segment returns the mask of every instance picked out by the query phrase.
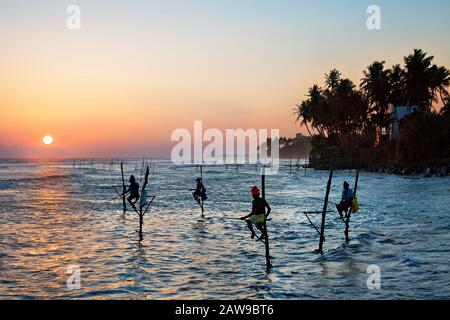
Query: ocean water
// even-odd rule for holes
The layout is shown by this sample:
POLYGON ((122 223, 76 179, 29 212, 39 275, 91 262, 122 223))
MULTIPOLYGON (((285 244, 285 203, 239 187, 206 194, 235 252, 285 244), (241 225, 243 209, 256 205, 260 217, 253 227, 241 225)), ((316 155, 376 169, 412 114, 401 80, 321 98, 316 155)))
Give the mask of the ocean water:
MULTIPOLYGON (((157 196, 144 222, 142 240, 137 231, 139 225, 138 216, 132 210, 123 215, 121 200, 111 200, 116 195, 112 186, 121 184, 120 168, 117 164, 110 170, 109 163, 73 167, 72 162, 0 162, 0 299, 305 299, 450 299, 450 178, 411 178, 361 172, 358 188, 360 211, 352 216, 350 243, 344 243, 344 226, 335 212, 327 216, 323 256, 316 253, 319 237, 301 212, 322 210, 328 172, 298 171, 291 173, 284 167, 279 174, 266 177, 266 197, 273 210, 268 224, 273 268, 266 273, 264 244, 251 240, 245 222, 236 219, 251 211, 250 188, 261 180, 254 166, 241 168, 209 167, 203 168, 204 182, 210 194, 205 204, 205 218, 201 217, 199 208, 189 190, 194 187, 199 172, 192 166, 176 166, 166 161, 157 161, 150 176, 149 191, 157 196), (372 264, 380 267, 380 290, 368 290, 368 268, 372 264), (81 289, 71 289, 67 287, 69 266, 80 266, 81 289)), ((339 200, 342 182, 347 179, 353 185, 355 172, 337 171, 334 176, 330 198, 330 209, 339 200)), ((128 160, 125 166, 125 174, 140 176, 141 166, 137 161, 128 160)), ((320 225, 320 215, 311 215, 314 222, 320 225)))

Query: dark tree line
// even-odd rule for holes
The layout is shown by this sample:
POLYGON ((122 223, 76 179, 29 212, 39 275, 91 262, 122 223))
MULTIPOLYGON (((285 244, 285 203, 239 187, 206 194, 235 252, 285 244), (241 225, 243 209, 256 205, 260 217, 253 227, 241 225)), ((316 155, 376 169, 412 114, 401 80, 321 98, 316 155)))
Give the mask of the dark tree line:
POLYGON ((325 75, 324 87, 315 84, 308 89, 307 96, 295 109, 296 121, 305 126, 312 137, 313 153, 319 153, 329 147, 337 148, 344 154, 357 152, 363 149, 376 151, 372 155, 381 154, 384 159, 393 158, 404 161, 416 161, 437 158, 450 157, 449 106, 449 95, 450 73, 448 69, 433 63, 434 57, 416 48, 413 53, 405 57, 403 65, 397 64, 388 69, 385 65, 385 61, 374 61, 364 72, 358 88, 351 80, 344 78, 338 70, 334 69, 325 75), (392 118, 391 113, 391 106, 417 106, 419 111, 402 120, 399 140, 395 143, 389 141, 388 132, 392 118), (435 110, 434 105, 445 104, 440 111, 435 110), (427 152, 418 152, 423 149, 427 152))

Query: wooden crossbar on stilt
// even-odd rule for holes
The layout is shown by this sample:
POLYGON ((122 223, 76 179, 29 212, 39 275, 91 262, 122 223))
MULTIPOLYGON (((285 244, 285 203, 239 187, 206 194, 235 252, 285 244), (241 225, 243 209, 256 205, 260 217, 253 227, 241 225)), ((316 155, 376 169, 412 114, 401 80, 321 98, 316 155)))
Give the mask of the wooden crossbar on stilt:
POLYGON ((146 214, 154 200, 155 200, 156 196, 154 195, 150 196, 147 197, 152 199, 151 200, 147 205, 144 211, 143 216, 146 214))
MULTIPOLYGON (((311 214, 323 214, 323 211, 304 211, 303 213, 306 217, 312 227, 316 230, 319 235, 321 234, 317 226, 314 224, 309 216, 311 214)), ((328 213, 332 213, 334 211, 329 210, 325 211, 328 213)))
MULTIPOLYGON (((322 211, 307 211, 303 213, 307 214, 321 214, 324 212, 322 211)), ((325 212, 330 213, 335 212, 331 210, 328 210, 325 212)))
POLYGON ((311 225, 317 232, 320 235, 321 234, 319 230, 309 217, 307 212, 303 212, 306 217, 311 225))

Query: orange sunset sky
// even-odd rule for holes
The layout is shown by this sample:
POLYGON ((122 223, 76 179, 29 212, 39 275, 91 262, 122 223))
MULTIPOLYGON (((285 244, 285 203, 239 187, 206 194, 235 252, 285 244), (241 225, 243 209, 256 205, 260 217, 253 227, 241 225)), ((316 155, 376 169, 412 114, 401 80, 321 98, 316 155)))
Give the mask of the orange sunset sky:
POLYGON ((450 67, 450 45, 448 39, 450 2, 437 0, 420 3, 405 1, 377 1, 382 10, 382 30, 372 32, 366 28, 366 9, 372 2, 359 0, 339 1, 74 1, 81 9, 81 30, 69 30, 66 26, 66 8, 73 2, 61 1, 2 1, 0 7, 0 157, 65 157, 168 156, 171 148, 170 135, 177 128, 192 128, 194 120, 202 120, 205 128, 279 128, 283 136, 293 136, 301 129, 295 123, 293 108, 303 99, 308 87, 314 83, 323 83, 323 75, 334 67, 358 84, 364 69, 375 60, 385 60, 387 67, 399 62, 415 48, 420 48, 435 56, 435 63, 450 67), (55 140, 51 146, 43 146, 42 136, 51 134, 55 140))

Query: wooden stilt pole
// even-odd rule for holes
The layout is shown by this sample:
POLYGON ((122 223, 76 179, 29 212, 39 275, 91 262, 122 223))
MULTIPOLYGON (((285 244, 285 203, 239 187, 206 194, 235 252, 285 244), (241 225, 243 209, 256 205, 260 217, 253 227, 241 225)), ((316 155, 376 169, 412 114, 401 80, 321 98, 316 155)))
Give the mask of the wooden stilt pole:
POLYGON ((143 156, 142 161, 140 175, 140 183, 142 182, 143 178, 145 163, 145 159, 143 156))
POLYGON ((334 158, 331 162, 330 172, 329 177, 327 184, 326 195, 325 194, 324 205, 322 215, 322 217, 320 235, 319 247, 317 251, 318 252, 322 254, 323 252, 323 243, 325 240, 324 232, 325 230, 326 216, 327 212, 328 200, 331 187, 332 180, 334 168, 334 158))
POLYGON ((143 218, 142 209, 140 209, 139 214, 140 212, 139 217, 139 237, 141 241, 143 238, 143 229, 142 231, 143 225, 143 218))
MULTIPOLYGON (((142 234, 143 218, 145 214, 146 213, 142 210, 145 209, 139 203, 139 221, 140 227, 139 231, 141 241, 142 239, 142 234)), ((144 181, 141 191, 141 195, 145 194, 144 193, 144 191, 148 183, 148 179, 150 171, 149 168, 149 166, 147 166, 145 174, 144 181)))
POLYGON ((289 167, 289 171, 291 175, 292 173, 292 155, 290 158, 289 167))
POLYGON ((124 176, 123 163, 122 161, 121 163, 121 174, 122 178, 123 192, 122 196, 123 204, 123 212, 126 213, 126 203, 125 196, 126 188, 124 176))
MULTIPOLYGON (((347 218, 345 221, 345 230, 344 232, 346 239, 347 244, 350 241, 349 236, 349 224, 352 211, 353 208, 351 207, 350 206, 349 211, 347 217, 347 218)), ((357 187, 358 187, 359 173, 359 169, 357 169, 355 182, 354 189, 354 197, 356 197, 357 187)))
MULTIPOLYGON (((201 206, 202 218, 204 215, 204 204, 203 195, 201 195, 201 206)), ((203 184, 203 169, 202 171, 203 166, 204 165, 200 166, 200 176, 203 184)))
MULTIPOLYGON (((267 219, 265 219, 264 222, 264 229, 265 237, 264 241, 265 245, 266 265, 266 270, 270 272, 271 265, 270 258, 270 254, 269 239, 267 225, 267 219)), ((262 197, 265 201, 265 169, 263 166, 263 172, 261 178, 262 197)), ((266 209, 264 206, 264 214, 266 214, 266 209)))
MULTIPOLYGON (((142 241, 143 230, 142 232, 143 222, 143 209, 141 205, 139 205, 139 232, 140 238, 142 241)), ((145 188, 145 187, 141 190, 143 191, 145 188)), ((142 191, 141 194, 142 196, 142 191)))

